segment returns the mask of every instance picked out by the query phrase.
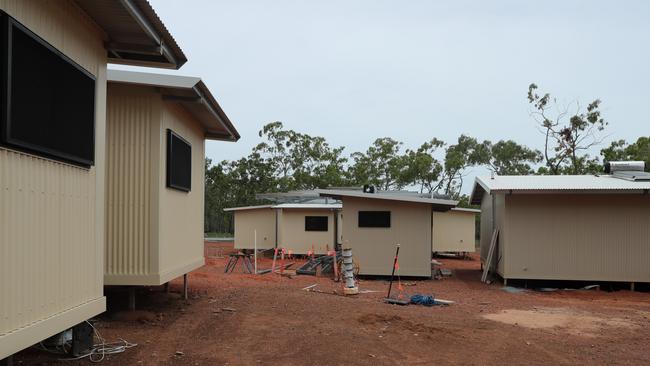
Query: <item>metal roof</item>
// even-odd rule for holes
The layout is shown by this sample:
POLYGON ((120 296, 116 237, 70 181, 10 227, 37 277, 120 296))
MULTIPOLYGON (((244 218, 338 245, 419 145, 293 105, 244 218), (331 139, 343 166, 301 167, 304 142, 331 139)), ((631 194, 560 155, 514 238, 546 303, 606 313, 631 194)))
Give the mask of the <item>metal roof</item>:
POLYGON ((291 209, 342 209, 342 203, 334 203, 328 204, 320 203, 322 204, 314 203, 285 203, 274 206, 274 208, 291 209))
POLYGON ((481 211, 480 209, 464 208, 459 207, 455 207, 451 209, 451 211, 455 211, 473 213, 481 213, 481 211))
POLYGON ((432 198, 428 195, 424 195, 412 192, 405 192, 401 191, 393 192, 381 191, 377 193, 364 193, 363 191, 355 190, 346 190, 318 189, 317 192, 324 197, 333 197, 339 199, 347 197, 393 201, 410 202, 414 203, 431 204, 436 211, 446 211, 457 205, 459 201, 441 198, 432 198))
POLYGON ((234 211, 250 210, 261 209, 323 209, 327 209, 332 210, 341 209, 342 207, 341 203, 336 202, 336 203, 327 204, 323 203, 286 203, 275 205, 268 205, 246 206, 240 207, 226 208, 223 210, 227 212, 234 211))
POLYGON ((476 177, 472 192, 470 199, 470 204, 480 204, 484 193, 498 192, 557 193, 642 193, 650 189, 650 181, 631 181, 607 175, 529 175, 527 176, 512 176, 476 177))
POLYGON ((179 69, 187 60, 185 55, 147 0, 73 0, 106 34, 105 45, 108 51, 108 61, 112 63, 179 69))
POLYGON ((304 203, 309 202, 313 203, 317 200, 318 202, 327 203, 326 199, 321 198, 319 194, 313 190, 293 190, 295 191, 282 192, 278 192, 255 194, 256 198, 262 200, 268 200, 277 203, 304 203))
POLYGON ((224 208, 223 211, 227 212, 236 211, 249 210, 262 209, 269 208, 267 209, 272 209, 274 205, 256 205, 254 206, 244 206, 240 207, 224 208))
POLYGON ((159 89, 164 99, 180 104, 202 124, 206 132, 206 139, 237 141, 240 137, 238 132, 200 78, 183 76, 116 70, 109 69, 107 73, 108 83, 116 83, 142 85, 155 87, 159 89))

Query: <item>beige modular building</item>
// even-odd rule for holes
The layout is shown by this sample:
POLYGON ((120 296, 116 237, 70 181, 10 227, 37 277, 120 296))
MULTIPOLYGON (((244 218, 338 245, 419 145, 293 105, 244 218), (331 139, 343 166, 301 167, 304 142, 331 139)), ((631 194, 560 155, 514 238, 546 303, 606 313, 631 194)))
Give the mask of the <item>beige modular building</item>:
POLYGON ((481 210, 457 207, 445 212, 433 212, 433 252, 444 252, 467 253, 476 251, 476 215, 480 214, 481 210))
POLYGON ((228 208, 223 211, 234 212, 235 240, 235 249, 255 249, 255 235, 257 239, 257 249, 270 249, 278 247, 290 250, 295 254, 306 254, 312 250, 317 254, 325 254, 329 250, 333 250, 336 245, 338 228, 337 223, 337 217, 342 205, 338 203, 285 203, 276 205, 268 205, 228 208))
POLYGON ((199 78, 113 70, 108 70, 107 122, 107 143, 105 280, 105 285, 161 285, 204 265, 203 240, 204 204, 205 140, 237 141, 240 136, 207 88, 199 78))
POLYGON ((104 311, 103 279, 106 158, 105 154, 106 72, 108 62, 178 68, 185 62, 185 57, 147 2, 142 0, 105 1, 77 0, 64 1, 0 0, 0 111, 0 259, 0 360, 55 334, 74 326, 104 311))
POLYGON ((434 212, 445 212, 456 206, 458 202, 446 199, 428 197, 416 194, 380 192, 376 193, 365 193, 361 191, 340 189, 334 190, 318 190, 321 196, 332 197, 342 201, 342 209, 341 213, 343 246, 352 248, 354 259, 359 266, 360 275, 391 275, 396 246, 400 243, 399 264, 399 272, 400 276, 428 277, 432 276, 431 260, 432 250, 434 246, 432 224, 434 212))
POLYGON ((645 179, 628 180, 623 173, 610 175, 572 176, 498 176, 491 178, 477 177, 471 197, 471 204, 481 205, 481 259, 485 263, 493 233, 498 228, 499 234, 492 267, 504 280, 513 279, 650 282, 650 179, 645 172, 645 179))

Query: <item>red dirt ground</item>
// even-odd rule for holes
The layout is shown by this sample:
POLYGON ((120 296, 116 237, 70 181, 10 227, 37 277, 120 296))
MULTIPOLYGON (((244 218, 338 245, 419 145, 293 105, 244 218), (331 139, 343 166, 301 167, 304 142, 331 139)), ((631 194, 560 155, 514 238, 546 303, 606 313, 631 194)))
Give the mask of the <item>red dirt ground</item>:
MULTIPOLYGON (((108 356, 104 365, 424 365, 447 364, 472 365, 622 364, 635 365, 650 364, 650 294, 625 291, 575 291, 507 293, 500 284, 485 285, 480 282, 479 262, 474 255, 473 260, 439 259, 445 268, 451 268, 454 276, 442 280, 406 281, 412 286, 403 286, 407 293, 435 294, 437 298, 453 300, 455 304, 443 307, 403 306, 387 305, 382 302, 388 284, 383 280, 362 280, 359 289, 381 291, 349 297, 300 290, 314 283, 322 291, 340 290, 341 284, 324 277, 296 276, 291 279, 270 274, 256 276, 242 273, 239 264, 234 274, 223 274, 225 259, 219 259, 190 274, 190 300, 180 299, 182 280, 172 282, 172 293, 167 294, 160 288, 143 289, 138 295, 138 307, 142 310, 128 317, 121 313, 103 315, 95 325, 109 342, 122 338, 139 345, 124 353, 108 356)), ((57 356, 29 349, 16 356, 17 364, 88 364, 87 361, 57 362, 57 356)), ((112 308, 124 307, 125 293, 108 294, 112 308)), ((269 260, 262 260, 261 269, 270 267, 269 260)))

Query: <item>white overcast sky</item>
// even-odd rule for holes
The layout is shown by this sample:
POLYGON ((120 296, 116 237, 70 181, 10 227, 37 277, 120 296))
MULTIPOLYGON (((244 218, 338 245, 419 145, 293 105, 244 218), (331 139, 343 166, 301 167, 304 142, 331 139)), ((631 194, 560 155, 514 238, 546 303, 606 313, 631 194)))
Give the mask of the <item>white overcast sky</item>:
MULTIPOLYGON (((213 160, 234 159, 246 155, 259 140, 257 132, 264 123, 279 120, 288 128, 314 135, 324 136, 333 146, 345 146, 347 153, 366 149, 377 137, 390 136, 413 148, 433 137, 452 142, 461 134, 492 140, 511 139, 535 148, 542 148, 542 138, 530 116, 526 96, 527 88, 531 81, 565 101, 576 99, 584 103, 600 97, 605 118, 610 122, 607 140, 620 139, 632 140, 641 135, 650 135, 650 1, 432 1, 364 0, 316 1, 262 0, 198 1, 149 0, 190 60, 176 74, 202 77, 242 136, 238 143, 207 142, 207 156, 213 160)), ((472 174, 486 172, 477 168, 472 174)))

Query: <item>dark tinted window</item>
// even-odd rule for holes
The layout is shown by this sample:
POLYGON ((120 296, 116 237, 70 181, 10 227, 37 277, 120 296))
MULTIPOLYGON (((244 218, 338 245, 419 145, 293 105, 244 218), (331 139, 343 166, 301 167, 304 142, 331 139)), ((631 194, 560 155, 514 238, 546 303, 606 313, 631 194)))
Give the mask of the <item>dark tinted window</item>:
POLYGON ((328 231, 328 216, 305 216, 305 231, 328 231))
POLYGON ((391 211, 358 211, 358 226, 361 227, 384 228, 389 228, 391 225, 391 211))
POLYGON ((88 167, 94 164, 95 110, 95 80, 93 76, 53 47, 5 14, 0 12, 2 27, 0 44, 2 65, 2 110, 0 144, 39 155, 88 167))
POLYGON ((167 130, 167 187, 189 192, 191 189, 191 145, 180 136, 170 130, 167 130))

